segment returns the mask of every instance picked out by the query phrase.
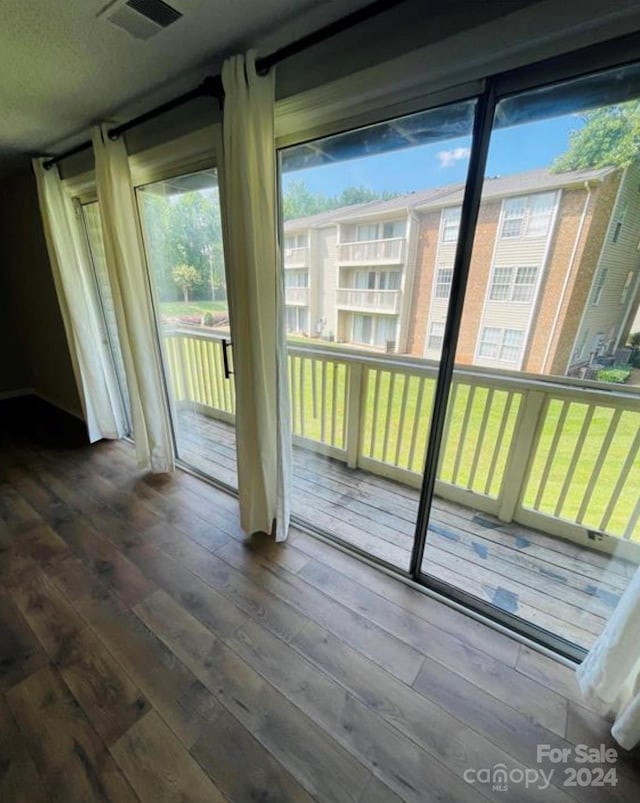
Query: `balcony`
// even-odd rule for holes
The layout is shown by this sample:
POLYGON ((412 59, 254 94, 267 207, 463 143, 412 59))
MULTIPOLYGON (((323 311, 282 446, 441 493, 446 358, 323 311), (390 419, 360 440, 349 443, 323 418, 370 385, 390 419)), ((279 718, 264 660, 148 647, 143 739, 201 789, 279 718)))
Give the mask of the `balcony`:
POLYGON ((308 306, 309 302, 309 287, 285 287, 285 304, 289 306, 308 306))
POLYGON ((403 264, 405 257, 405 238, 393 238, 376 240, 341 243, 337 244, 338 254, 338 263, 342 266, 357 266, 388 265, 403 264))
POLYGON ((288 248, 284 249, 284 268, 302 268, 309 267, 309 247, 302 247, 288 248))
MULTIPOLYGON (((461 368, 455 372, 428 536, 429 573, 587 648, 592 645, 640 561, 640 504, 634 472, 640 463, 640 397, 636 394, 528 377, 506 372, 461 368)), ((293 512, 374 556, 404 569, 408 566, 438 366, 414 359, 303 345, 288 348, 294 446, 293 512)), ((177 331, 167 334, 167 351, 174 370, 171 380, 182 432, 205 434, 205 445, 194 436, 183 458, 200 469, 233 484, 235 476, 233 416, 235 407, 232 383, 221 381, 221 351, 216 334, 177 331)))
POLYGON ((399 290, 373 290, 361 289, 339 288, 336 292, 336 308, 349 310, 393 314, 398 314, 400 311, 401 299, 399 290))

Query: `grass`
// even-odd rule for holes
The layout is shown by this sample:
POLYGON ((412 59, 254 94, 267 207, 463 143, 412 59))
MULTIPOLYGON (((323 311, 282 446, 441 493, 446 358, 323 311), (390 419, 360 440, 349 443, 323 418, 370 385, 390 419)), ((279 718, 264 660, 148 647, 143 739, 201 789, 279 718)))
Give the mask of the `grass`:
MULTIPOLYGON (((621 536, 634 510, 640 486, 640 451, 630 460, 630 448, 640 427, 640 412, 625 410, 610 433, 615 408, 604 405, 595 408, 590 420, 585 423, 590 406, 581 402, 565 402, 552 398, 546 410, 523 498, 524 507, 575 522, 580 512, 583 526, 621 536), (606 446, 607 432, 612 436, 606 446)), ((524 394, 470 385, 462 381, 454 383, 439 476, 444 481, 496 499, 504 481, 508 455, 514 440, 519 409, 524 402, 524 394)), ((436 379, 370 368, 365 371, 359 451, 361 456, 417 474, 423 470, 436 379)), ((337 354, 330 362, 308 356, 289 357, 290 390, 292 405, 292 426, 294 434, 346 450, 346 413, 348 406, 347 363, 337 354)), ((206 382, 206 373, 221 374, 220 353, 214 342, 184 340, 187 363, 177 396, 232 412, 232 401, 219 395, 226 383, 206 382)), ((170 348, 172 374, 180 361, 170 348)), ((635 526, 631 540, 640 541, 640 521, 635 526)))
MULTIPOLYGON (((640 412, 625 411, 616 424, 609 445, 603 450, 615 408, 598 406, 587 425, 583 445, 578 443, 589 408, 585 403, 568 403, 563 417, 561 400, 551 400, 546 412, 523 498, 524 507, 574 522, 580 516, 583 526, 621 537, 634 510, 640 486, 640 451, 627 466, 630 447, 640 426, 640 412), (612 497, 616 503, 608 510, 612 497)), ((507 459, 514 437, 519 409, 525 395, 458 383, 453 385, 448 425, 439 472, 440 480, 496 498, 504 481, 507 459)), ((418 474, 423 470, 436 380, 369 368, 367 375, 359 451, 362 456, 418 474)), ((323 366, 322 360, 290 358, 290 384, 292 391, 292 426, 295 434, 345 449, 346 371, 345 363, 329 363, 324 370, 325 394, 322 398, 323 366)), ((640 541, 640 522, 636 523, 631 539, 640 541)))
POLYGON ((194 301, 190 302, 160 302, 160 312, 164 315, 173 317, 186 316, 199 316, 203 315, 207 312, 212 312, 227 311, 227 301, 194 301))

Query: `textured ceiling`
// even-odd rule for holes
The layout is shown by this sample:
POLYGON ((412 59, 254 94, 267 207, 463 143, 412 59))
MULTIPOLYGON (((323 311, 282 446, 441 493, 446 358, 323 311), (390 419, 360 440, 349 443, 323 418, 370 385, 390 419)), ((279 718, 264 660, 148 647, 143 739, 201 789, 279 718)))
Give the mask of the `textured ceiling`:
POLYGON ((217 69, 221 58, 240 49, 260 44, 270 51, 365 4, 368 0, 169 0, 185 16, 150 40, 140 41, 96 16, 108 5, 107 0, 0 0, 0 169, 6 168, 21 155, 55 151, 76 141, 96 119, 127 117, 159 103, 190 86, 208 70, 217 69))

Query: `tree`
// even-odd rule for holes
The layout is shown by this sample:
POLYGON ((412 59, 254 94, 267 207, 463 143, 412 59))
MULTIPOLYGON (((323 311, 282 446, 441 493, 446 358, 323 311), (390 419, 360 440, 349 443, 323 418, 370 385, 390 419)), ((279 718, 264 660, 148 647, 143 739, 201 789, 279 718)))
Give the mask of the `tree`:
POLYGON ((640 154, 640 100, 635 100, 590 111, 582 115, 584 125, 570 133, 568 150, 557 158, 552 165, 552 170, 557 173, 571 170, 611 166, 620 167, 628 167, 640 154))
POLYGON ((387 200, 402 194, 389 191, 378 192, 363 185, 347 187, 339 194, 332 196, 328 196, 322 193, 313 193, 302 180, 294 180, 289 183, 283 195, 282 207, 284 220, 289 220, 301 218, 346 206, 380 200, 387 200))
POLYGON ((174 283, 180 287, 182 291, 184 301, 189 302, 190 291, 195 287, 203 282, 197 270, 194 266, 185 264, 178 264, 172 270, 172 276, 174 283))

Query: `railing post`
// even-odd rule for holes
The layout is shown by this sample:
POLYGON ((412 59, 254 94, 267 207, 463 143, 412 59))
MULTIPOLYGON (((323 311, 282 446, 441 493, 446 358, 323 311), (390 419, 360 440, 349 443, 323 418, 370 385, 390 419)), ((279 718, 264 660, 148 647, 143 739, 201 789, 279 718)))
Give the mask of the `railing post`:
POLYGON ((354 469, 358 467, 361 431, 361 416, 363 405, 362 395, 364 388, 364 366, 359 363, 350 363, 348 367, 348 383, 347 414, 345 434, 345 445, 348 467, 354 469))
POLYGON ((539 428, 540 416, 545 399, 545 393, 538 391, 528 391, 525 395, 513 435, 509 452, 505 465, 500 493, 498 501, 498 518, 503 521, 508 522, 512 521, 522 494, 539 428))

